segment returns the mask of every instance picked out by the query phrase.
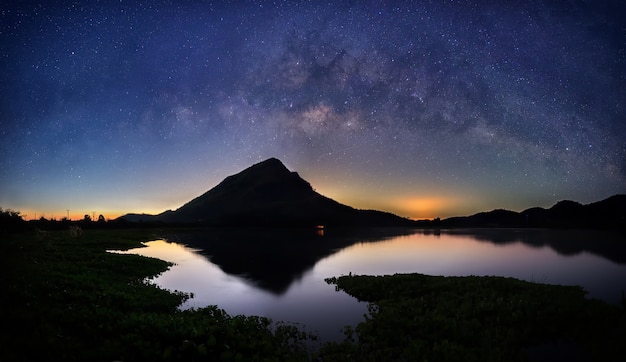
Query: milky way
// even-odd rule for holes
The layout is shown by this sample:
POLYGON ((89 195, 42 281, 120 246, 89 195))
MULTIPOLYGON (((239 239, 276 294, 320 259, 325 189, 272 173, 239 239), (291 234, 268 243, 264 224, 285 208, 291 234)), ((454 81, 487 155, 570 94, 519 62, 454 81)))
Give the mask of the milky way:
POLYGON ((69 208, 76 217, 97 212, 113 217, 125 212, 157 212, 176 207, 216 185, 221 179, 263 159, 275 156, 310 182, 319 192, 356 207, 380 209, 415 218, 458 215, 496 208, 519 210, 533 206, 549 207, 558 200, 571 199, 587 203, 626 191, 626 34, 625 7, 620 1, 486 4, 482 2, 356 2, 350 5, 319 5, 315 2, 250 2, 245 5, 215 5, 191 1, 169 3, 121 1, 101 4, 3 5, 1 14, 0 207, 21 210, 23 214, 63 217, 69 208))

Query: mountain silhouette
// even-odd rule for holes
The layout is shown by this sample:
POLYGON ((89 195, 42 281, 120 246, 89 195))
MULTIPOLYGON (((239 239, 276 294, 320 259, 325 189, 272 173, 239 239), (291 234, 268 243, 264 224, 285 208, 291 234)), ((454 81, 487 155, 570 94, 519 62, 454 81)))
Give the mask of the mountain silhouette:
POLYGON ((437 226, 450 228, 455 227, 539 227, 562 228, 626 228, 626 195, 614 195, 604 200, 585 205, 569 200, 560 201, 550 208, 533 207, 520 212, 499 209, 488 212, 482 212, 469 216, 448 218, 441 221, 437 226))
POLYGON ((569 200, 560 201, 550 208, 535 207, 519 212, 501 209, 464 216, 430 220, 413 221, 387 212, 355 209, 317 193, 307 181, 285 167, 281 161, 275 158, 270 158, 226 178, 218 185, 174 211, 169 210, 157 215, 139 214, 126 214, 117 221, 152 223, 181 224, 207 226, 302 226, 311 227, 316 225, 333 226, 402 226, 448 228, 469 227, 517 227, 560 228, 626 228, 626 195, 615 195, 604 200, 585 205, 569 200))
POLYGON ((414 221, 384 212, 372 210, 358 210, 317 193, 308 182, 301 178, 297 172, 292 172, 285 167, 281 161, 275 158, 270 158, 227 178, 210 190, 185 204, 175 211, 167 211, 158 215, 128 214, 122 217, 127 221, 158 221, 168 223, 181 223, 214 226, 313 226, 318 225, 335 226, 412 226, 414 221))

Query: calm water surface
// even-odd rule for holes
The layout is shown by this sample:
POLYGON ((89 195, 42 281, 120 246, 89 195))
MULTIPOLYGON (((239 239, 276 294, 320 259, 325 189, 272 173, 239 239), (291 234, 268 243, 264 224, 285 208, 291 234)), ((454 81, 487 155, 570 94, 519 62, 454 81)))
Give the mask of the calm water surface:
POLYGON ((621 302, 622 291, 626 291, 626 249, 621 235, 607 232, 527 230, 457 230, 437 233, 417 231, 399 233, 394 230, 392 237, 379 230, 375 235, 305 235, 247 232, 229 236, 209 231, 190 234, 168 235, 166 239, 147 242, 146 247, 127 251, 161 259, 177 264, 151 281, 164 288, 194 293, 194 297, 182 305, 182 309, 217 305, 232 315, 242 314, 266 316, 274 320, 295 323, 310 331, 318 333, 322 340, 341 339, 341 326, 358 324, 367 312, 367 305, 325 283, 324 278, 350 274, 384 275, 398 273, 418 273, 449 276, 490 275, 513 277, 524 280, 550 284, 581 285, 589 292, 589 296, 613 303, 621 302), (278 240, 275 248, 258 247, 274 239, 278 240))

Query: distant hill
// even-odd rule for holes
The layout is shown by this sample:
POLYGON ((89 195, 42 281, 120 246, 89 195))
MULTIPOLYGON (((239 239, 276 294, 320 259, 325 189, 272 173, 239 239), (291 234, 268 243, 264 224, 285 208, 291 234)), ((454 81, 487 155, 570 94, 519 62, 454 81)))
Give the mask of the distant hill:
POLYGON ((459 217, 454 217, 442 220, 438 223, 439 227, 447 228, 460 227, 540 227, 563 228, 626 228, 626 195, 615 195, 604 200, 585 205, 569 200, 560 201, 550 208, 546 209, 539 207, 530 208, 521 212, 517 212, 499 209, 488 212, 483 212, 469 216, 459 217))
POLYGON ((192 224, 214 226, 313 226, 318 225, 351 226, 414 226, 414 221, 385 212, 370 210, 358 210, 333 200, 314 191, 310 184, 299 176, 297 172, 291 172, 277 158, 269 158, 225 179, 219 184, 202 195, 190 201, 175 211, 167 211, 158 215, 136 214, 128 214, 119 218, 131 222, 155 222, 192 224))

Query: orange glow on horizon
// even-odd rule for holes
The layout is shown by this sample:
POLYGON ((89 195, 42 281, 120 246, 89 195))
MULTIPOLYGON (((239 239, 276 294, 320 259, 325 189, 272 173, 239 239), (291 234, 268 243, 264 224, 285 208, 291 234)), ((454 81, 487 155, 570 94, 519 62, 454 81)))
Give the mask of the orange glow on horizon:
POLYGON ((482 211, 487 210, 488 206, 484 204, 484 200, 478 199, 473 193, 459 191, 458 194, 433 192, 432 194, 415 194, 404 197, 398 197, 391 199, 388 204, 391 212, 395 211, 398 215, 408 217, 412 219, 419 220, 439 218, 443 219, 451 217, 470 215, 482 211))
POLYGON ((106 212, 89 211, 81 212, 76 212, 64 210, 48 211, 36 211, 29 209, 10 209, 13 211, 18 211, 21 217, 26 221, 40 220, 42 217, 48 220, 55 220, 59 221, 67 217, 71 221, 79 221, 84 219, 87 214, 93 221, 97 221, 100 215, 104 217, 106 221, 110 221, 125 214, 124 212, 116 212, 112 211, 106 212))
POLYGON ((423 197, 413 197, 394 200, 393 207, 399 211, 401 215, 405 215, 412 219, 418 220, 431 219, 439 217, 449 217, 447 214, 454 204, 458 203, 458 200, 454 200, 446 197, 436 196, 425 196, 423 197))

